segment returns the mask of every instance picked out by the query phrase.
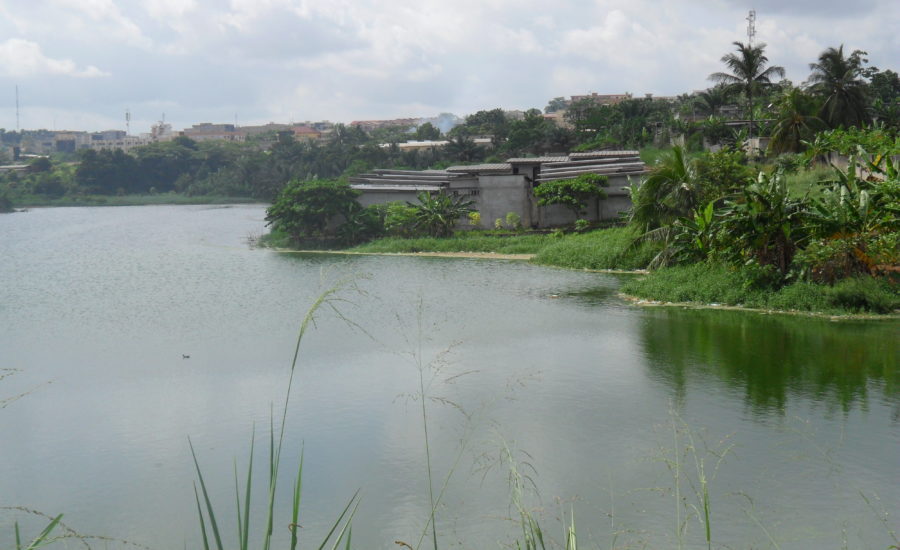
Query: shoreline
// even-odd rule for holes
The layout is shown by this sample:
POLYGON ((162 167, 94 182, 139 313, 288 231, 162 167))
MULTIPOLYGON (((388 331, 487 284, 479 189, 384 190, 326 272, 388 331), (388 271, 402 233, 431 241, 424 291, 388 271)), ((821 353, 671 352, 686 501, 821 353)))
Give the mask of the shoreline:
MULTIPOLYGON (((713 303, 706 304, 697 302, 669 302, 647 299, 618 292, 620 298, 636 307, 675 307, 685 309, 694 309, 740 311, 764 315, 786 315, 819 318, 836 321, 900 320, 900 313, 880 314, 851 313, 845 314, 835 314, 811 311, 766 309, 713 303)), ((537 254, 504 254, 489 252, 366 252, 331 250, 301 250, 278 248, 269 248, 277 253, 350 255, 428 257, 466 259, 486 259, 516 261, 531 261, 537 254)), ((648 270, 606 270, 576 269, 553 265, 535 264, 541 267, 620 275, 646 275, 648 270)))
POLYGON ((449 258, 482 259, 492 259, 516 261, 527 261, 533 258, 536 254, 504 254, 489 252, 365 252, 333 250, 300 250, 277 248, 272 248, 275 252, 284 253, 321 254, 352 255, 393 256, 434 257, 449 258))
POLYGON ((670 302, 647 299, 622 293, 617 293, 620 298, 638 307, 667 307, 687 309, 710 310, 740 311, 766 315, 786 315, 819 318, 837 322, 839 321, 900 320, 900 313, 881 314, 859 313, 835 314, 812 311, 766 309, 714 303, 705 304, 698 302, 670 302))

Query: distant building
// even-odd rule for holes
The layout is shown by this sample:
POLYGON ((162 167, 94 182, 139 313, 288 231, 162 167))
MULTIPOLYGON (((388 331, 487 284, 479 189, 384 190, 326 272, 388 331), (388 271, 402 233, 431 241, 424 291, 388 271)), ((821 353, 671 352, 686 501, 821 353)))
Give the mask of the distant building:
POLYGON ((182 134, 186 137, 198 142, 215 140, 228 141, 243 141, 246 137, 244 133, 237 131, 234 124, 223 124, 201 123, 192 126, 183 130, 182 134))
POLYGON ((264 125, 246 126, 239 127, 239 131, 245 138, 257 136, 270 133, 274 135, 282 131, 287 131, 291 129, 291 125, 271 122, 264 125))
POLYGON ((573 95, 568 102, 569 105, 576 102, 588 99, 600 105, 615 105, 627 100, 632 99, 632 94, 628 93, 622 94, 599 94, 592 92, 591 94, 585 95, 573 95))
POLYGON ((417 126, 420 119, 414 118, 401 118, 403 119, 379 120, 352 121, 349 126, 357 126, 362 128, 363 130, 370 131, 377 129, 400 126, 412 128, 412 127, 417 126))
POLYGON ((292 127, 292 131, 295 139, 300 140, 302 139, 312 141, 318 140, 322 138, 323 132, 306 125, 300 125, 292 127))

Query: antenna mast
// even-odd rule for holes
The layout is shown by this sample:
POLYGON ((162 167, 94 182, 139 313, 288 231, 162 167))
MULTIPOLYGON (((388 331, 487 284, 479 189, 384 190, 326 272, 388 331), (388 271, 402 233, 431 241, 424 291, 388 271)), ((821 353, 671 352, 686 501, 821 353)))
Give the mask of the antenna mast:
POLYGON ((20 122, 19 99, 19 92, 18 85, 15 86, 16 98, 16 131, 19 132, 20 130, 20 122))
POLYGON ((755 9, 751 9, 746 19, 748 22, 747 30, 748 40, 748 46, 751 46, 753 42, 756 35, 756 13, 755 9))

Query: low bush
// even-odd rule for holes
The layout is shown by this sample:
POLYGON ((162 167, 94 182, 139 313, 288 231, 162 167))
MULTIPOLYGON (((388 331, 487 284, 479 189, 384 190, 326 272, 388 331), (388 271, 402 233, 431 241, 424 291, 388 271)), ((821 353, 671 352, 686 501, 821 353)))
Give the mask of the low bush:
POLYGON ((826 295, 830 304, 835 307, 854 312, 890 313, 900 308, 900 287, 883 280, 876 279, 871 277, 856 277, 842 280, 827 289, 826 295))

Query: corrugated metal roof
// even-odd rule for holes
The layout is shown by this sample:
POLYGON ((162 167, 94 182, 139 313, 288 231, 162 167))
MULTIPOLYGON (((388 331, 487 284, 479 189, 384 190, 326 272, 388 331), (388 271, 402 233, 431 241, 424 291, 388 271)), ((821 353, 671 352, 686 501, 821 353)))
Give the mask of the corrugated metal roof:
POLYGON ((386 185, 367 183, 358 183, 356 184, 351 184, 351 188, 362 191, 378 191, 391 192, 434 191, 438 192, 444 189, 441 185, 386 185))
POLYGON ((447 168, 447 172, 456 173, 469 173, 495 171, 511 171, 512 167, 511 164, 505 163, 484 163, 486 164, 452 166, 447 168))
POLYGON ((530 163, 564 162, 570 159, 568 156, 547 156, 543 157, 519 158, 507 159, 507 163, 515 163, 517 164, 530 163))
POLYGON ((640 151, 632 150, 611 150, 609 151, 596 151, 572 153, 568 156, 571 159, 604 158, 609 157, 621 157, 638 156, 640 151))

